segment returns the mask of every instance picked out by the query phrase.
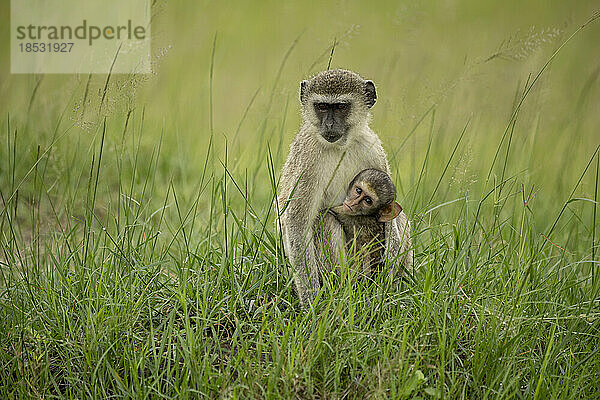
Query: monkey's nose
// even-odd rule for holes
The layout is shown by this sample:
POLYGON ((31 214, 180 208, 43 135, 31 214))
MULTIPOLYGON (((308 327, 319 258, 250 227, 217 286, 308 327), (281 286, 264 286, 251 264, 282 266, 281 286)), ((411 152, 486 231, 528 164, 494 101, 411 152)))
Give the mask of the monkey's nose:
POLYGON ((329 116, 326 116, 323 121, 324 124, 326 128, 330 129, 333 127, 334 123, 334 119, 329 116))

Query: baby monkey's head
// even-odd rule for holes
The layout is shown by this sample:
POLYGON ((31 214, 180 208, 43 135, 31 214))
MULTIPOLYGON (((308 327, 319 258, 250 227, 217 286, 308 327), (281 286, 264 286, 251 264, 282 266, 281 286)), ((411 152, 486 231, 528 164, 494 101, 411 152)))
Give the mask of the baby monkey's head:
POLYGON ((390 221, 397 217, 403 208, 395 201, 396 193, 396 188, 389 175, 381 170, 375 169, 365 169, 355 176, 350 184, 343 204, 332 208, 332 211, 338 214, 353 216, 372 216, 380 222, 385 222, 390 221))

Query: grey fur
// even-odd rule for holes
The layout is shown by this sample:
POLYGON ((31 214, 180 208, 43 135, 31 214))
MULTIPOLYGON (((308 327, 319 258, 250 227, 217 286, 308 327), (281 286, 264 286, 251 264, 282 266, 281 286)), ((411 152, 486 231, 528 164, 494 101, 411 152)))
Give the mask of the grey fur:
POLYGON ((327 70, 318 74, 310 80, 305 80, 301 82, 300 99, 303 104, 306 98, 305 94, 310 92, 315 94, 330 95, 355 94, 362 97, 363 103, 369 108, 375 104, 376 98, 376 90, 373 82, 369 80, 365 80, 352 71, 340 69, 334 70, 327 70))
MULTIPOLYGON (((319 261, 331 257, 315 245, 314 231, 320 211, 343 201, 348 183, 361 171, 368 168, 376 168, 391 174, 388 162, 379 138, 368 126, 370 115, 365 92, 368 82, 353 72, 341 70, 323 71, 310 80, 301 84, 302 111, 303 123, 290 147, 290 151, 282 170, 278 197, 279 223, 286 253, 295 271, 294 279, 297 292, 303 305, 310 305, 320 287, 322 274, 331 268, 324 268, 319 261), (345 137, 331 144, 321 136, 312 103, 319 95, 335 101, 341 97, 352 101, 352 110, 348 118, 348 130, 345 137)), ((399 217, 385 225, 386 249, 386 258, 393 264, 400 262, 407 268, 412 267, 412 253, 410 241, 410 222, 402 212, 399 217)), ((324 236, 329 237, 334 249, 339 249, 341 259, 345 259, 343 230, 334 218, 326 218, 324 236)))

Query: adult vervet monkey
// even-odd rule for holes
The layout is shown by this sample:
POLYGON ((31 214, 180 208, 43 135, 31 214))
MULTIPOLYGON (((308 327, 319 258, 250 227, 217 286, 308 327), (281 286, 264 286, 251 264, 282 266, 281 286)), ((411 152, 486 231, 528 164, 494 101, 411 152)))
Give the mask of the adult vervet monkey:
MULTIPOLYGON (((343 202, 349 182, 362 170, 372 168, 390 173, 389 164, 379 138, 369 127, 370 111, 376 100, 376 89, 372 81, 363 79, 356 73, 342 69, 323 71, 312 78, 301 82, 300 95, 303 123, 290 148, 290 152, 282 170, 278 200, 279 223, 281 228, 285 251, 295 271, 294 280, 301 303, 306 306, 311 303, 320 287, 322 274, 333 267, 319 261, 332 257, 320 253, 320 249, 315 246, 314 229, 321 210, 343 202)), ((385 227, 386 245, 385 258, 395 263, 401 262, 407 268, 411 267, 413 257, 410 240, 410 224, 405 214, 401 212, 399 217, 387 223, 385 227)), ((345 259, 344 234, 341 224, 330 215, 322 221, 325 238, 332 244, 331 249, 338 251, 334 258, 345 259)))

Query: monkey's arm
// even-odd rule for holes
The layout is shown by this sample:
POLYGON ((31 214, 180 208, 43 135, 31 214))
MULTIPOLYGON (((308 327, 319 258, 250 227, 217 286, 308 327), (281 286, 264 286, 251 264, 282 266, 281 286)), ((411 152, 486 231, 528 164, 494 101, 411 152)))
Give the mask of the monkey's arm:
POLYGON ((386 249, 385 256, 386 261, 388 261, 394 266, 394 270, 398 269, 397 265, 401 265, 406 272, 411 269, 413 265, 413 253, 411 237, 411 225, 405 213, 401 212, 397 218, 385 224, 386 249))
POLYGON ((319 265, 320 272, 323 274, 329 274, 345 261, 346 253, 344 231, 341 225, 334 215, 326 209, 320 211, 315 222, 314 231, 314 242, 316 259, 319 265))
MULTIPOLYGON (((410 221, 404 212, 400 212, 397 218, 385 224, 385 236, 386 240, 384 261, 390 262, 394 271, 398 270, 398 265, 402 265, 404 270, 410 270, 413 265, 413 253, 411 236, 412 236, 410 221)), ((378 140, 376 148, 379 155, 379 160, 383 161, 374 167, 384 170, 391 176, 391 170, 381 143, 378 140)))
POLYGON ((317 189, 315 181, 312 177, 295 175, 292 168, 288 169, 289 163, 285 164, 283 173, 287 176, 286 180, 296 184, 292 187, 283 190, 279 199, 279 209, 281 213, 280 220, 285 251, 294 271, 294 280, 297 292, 302 304, 306 305, 311 303, 320 287, 320 278, 313 239, 313 225, 317 216, 319 204, 318 205, 319 196, 316 195, 317 189))

